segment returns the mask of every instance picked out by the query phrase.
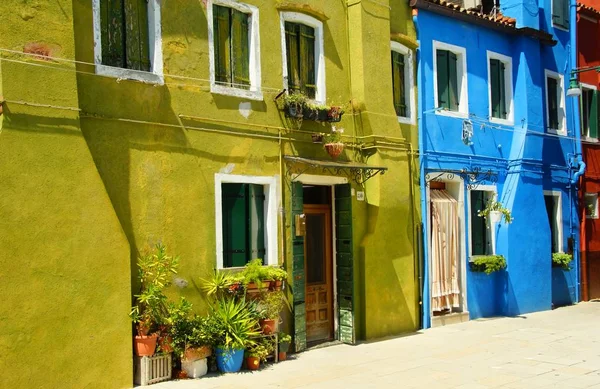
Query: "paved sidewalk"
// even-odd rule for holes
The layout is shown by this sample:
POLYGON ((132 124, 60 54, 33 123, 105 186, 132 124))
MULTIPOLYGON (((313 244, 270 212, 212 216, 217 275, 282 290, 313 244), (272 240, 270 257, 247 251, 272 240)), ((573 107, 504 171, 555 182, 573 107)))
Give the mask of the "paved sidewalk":
POLYGON ((513 318, 486 319, 422 331, 405 337, 355 346, 341 345, 308 351, 297 355, 295 359, 272 365, 258 371, 201 378, 197 380, 173 381, 152 385, 152 389, 229 388, 272 388, 277 387, 296 388, 300 387, 313 388, 464 388, 600 388, 600 302, 589 302, 570 307, 513 318))

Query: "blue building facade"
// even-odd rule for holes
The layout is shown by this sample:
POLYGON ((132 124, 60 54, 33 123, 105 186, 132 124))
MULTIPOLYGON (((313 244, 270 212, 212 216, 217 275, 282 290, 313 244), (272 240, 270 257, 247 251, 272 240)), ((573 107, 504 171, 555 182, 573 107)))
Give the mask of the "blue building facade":
POLYGON ((479 11, 466 11, 466 5, 434 0, 412 0, 419 43, 417 71, 417 83, 419 87, 419 139, 424 253, 421 268, 423 312, 423 327, 483 317, 504 315, 512 316, 576 302, 578 280, 577 251, 571 271, 554 270, 551 265, 552 252, 570 252, 577 247, 578 227, 576 181, 578 168, 576 134, 579 130, 579 116, 566 93, 571 66, 568 3, 555 3, 562 0, 540 0, 539 4, 519 0, 479 5, 479 11), (488 275, 471 270, 470 263, 479 255, 504 255, 508 268, 488 275), (494 198, 510 211, 514 219, 511 223, 490 221, 477 215, 494 198), (563 6, 562 19, 553 18, 551 7, 563 6))

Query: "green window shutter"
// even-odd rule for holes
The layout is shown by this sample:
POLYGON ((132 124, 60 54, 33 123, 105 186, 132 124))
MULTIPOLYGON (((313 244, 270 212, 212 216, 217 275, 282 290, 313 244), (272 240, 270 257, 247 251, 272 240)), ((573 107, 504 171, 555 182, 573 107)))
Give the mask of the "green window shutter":
POLYGON ((300 33, 300 40, 299 44, 300 50, 300 71, 301 89, 306 96, 310 98, 315 98, 316 94, 315 71, 315 32, 314 28, 301 24, 299 29, 300 33))
POLYGON ((147 0, 124 0, 125 8, 126 31, 125 35, 126 57, 126 67, 130 69, 146 71, 150 71, 149 50, 148 19, 147 0))
POLYGON ((231 58, 232 62, 231 67, 233 71, 233 82, 235 87, 240 88, 246 88, 250 85, 249 64, 250 59, 249 52, 250 43, 249 38, 249 19, 248 15, 242 12, 232 9, 231 14, 232 29, 231 34, 231 58))
POLYGON ((213 28, 214 52, 215 82, 223 84, 230 85, 232 80, 231 79, 230 58, 231 54, 230 37, 230 10, 229 8, 217 5, 213 5, 213 28))
POLYGON ((292 258, 293 256, 292 271, 292 287, 294 320, 294 343, 296 352, 302 351, 306 349, 306 318, 305 295, 305 271, 304 240, 304 236, 296 236, 295 225, 295 219, 297 215, 303 215, 303 189, 302 182, 292 182, 291 190, 292 194, 291 199, 292 204, 291 208, 292 258))
POLYGON ((392 51, 392 72, 393 94, 393 100, 396 113, 397 116, 405 117, 407 116, 406 109, 405 80, 405 56, 400 53, 392 51))
POLYGON ((260 258, 264 261, 266 252, 265 241, 264 205, 265 202, 264 187, 261 185, 248 184, 248 229, 249 255, 247 258, 248 261, 255 258, 260 258))
POLYGON ((290 92, 299 91, 301 86, 300 77, 299 48, 299 25, 294 23, 285 22, 286 46, 287 71, 288 81, 288 88, 290 92))
POLYGON ((458 81, 457 64, 457 55, 451 52, 448 52, 448 67, 449 89, 449 109, 453 111, 458 111, 459 103, 458 81))
POLYGON ((547 81, 548 107, 549 121, 548 126, 552 129, 558 129, 558 89, 557 80, 548 76, 547 81))
POLYGON ((490 79, 491 95, 492 117, 496 118, 500 118, 500 95, 499 74, 500 62, 496 59, 490 59, 490 79))
POLYGON ((354 344, 356 340, 355 315, 354 276, 353 242, 352 223, 352 201, 351 188, 350 184, 335 185, 336 255, 336 264, 339 325, 338 331, 339 335, 339 340, 345 343, 354 344))
POLYGON ((470 212, 471 222, 471 242, 472 246, 471 251, 472 255, 487 255, 487 227, 485 218, 478 216, 478 211, 482 210, 486 207, 485 200, 485 191, 471 191, 471 208, 470 212))
POLYGON ((437 89, 438 99, 437 103, 440 108, 450 109, 449 98, 449 86, 448 63, 448 56, 449 52, 445 50, 436 50, 437 84, 437 89))
POLYGON ((568 28, 569 26, 569 0, 552 0, 552 16, 553 24, 563 27, 568 28))
POLYGON ((248 213, 247 208, 248 204, 247 195, 248 189, 246 184, 231 184, 222 184, 222 225, 223 247, 223 267, 240 267, 246 264, 248 256, 247 227, 248 213))
POLYGON ((123 0, 105 0, 100 1, 101 23, 102 64, 121 68, 125 66, 125 56, 124 51, 125 47, 124 22, 123 0))
POLYGON ((594 90, 591 95, 592 99, 591 104, 588 124, 590 129, 589 134, 590 137, 596 139, 598 138, 598 120, 599 116, 598 111, 598 91, 594 90))
POLYGON ((500 96, 499 107, 500 118, 505 119, 507 118, 507 109, 506 94, 505 75, 506 69, 504 63, 500 62, 499 65, 499 73, 498 77, 499 81, 499 92, 500 96))

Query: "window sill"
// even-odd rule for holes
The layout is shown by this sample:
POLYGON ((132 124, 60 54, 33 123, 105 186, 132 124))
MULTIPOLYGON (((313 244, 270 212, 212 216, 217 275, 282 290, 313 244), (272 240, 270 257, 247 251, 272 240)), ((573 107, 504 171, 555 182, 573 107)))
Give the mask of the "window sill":
POLYGON ((125 69, 121 68, 98 64, 96 64, 96 74, 104 76, 113 77, 118 79, 122 79, 133 80, 151 84, 164 85, 164 76, 150 72, 141 71, 129 69, 125 69))
POLYGON ((468 119, 469 116, 468 113, 457 111, 452 111, 444 109, 440 109, 442 110, 436 110, 435 114, 437 115, 444 116, 453 117, 457 118, 468 119))
POLYGON ((591 219, 595 220, 599 219, 599 216, 595 215, 594 216, 586 215, 586 219, 591 219))
POLYGON ((231 87, 224 86, 220 85, 212 84, 210 89, 211 93, 227 96, 259 101, 264 101, 262 91, 258 90, 248 90, 231 87))
POLYGON ((569 28, 567 27, 562 26, 552 23, 552 27, 555 29, 566 32, 569 32, 569 28))
POLYGON ((561 135, 562 136, 566 136, 567 134, 566 130, 560 129, 555 129, 547 128, 547 132, 551 134, 561 135))
POLYGON ((468 260, 469 264, 470 263, 474 262, 477 258, 484 257, 492 256, 497 254, 486 254, 484 255, 471 255, 468 260))
POLYGON ((599 141, 598 139, 587 136, 582 136, 581 139, 582 141, 590 143, 599 143, 599 141))
POLYGON ((414 119, 411 117, 407 117, 397 116, 398 122, 402 124, 414 125, 415 123, 414 119))
POLYGON ((514 121, 509 119, 504 119, 492 117, 490 117, 489 121, 491 123, 509 126, 514 126, 514 121))

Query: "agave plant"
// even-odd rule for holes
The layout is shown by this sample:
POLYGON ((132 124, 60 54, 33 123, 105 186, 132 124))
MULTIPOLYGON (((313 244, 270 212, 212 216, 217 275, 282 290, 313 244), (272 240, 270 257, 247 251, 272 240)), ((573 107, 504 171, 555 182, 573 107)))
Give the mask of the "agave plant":
POLYGON ((243 299, 238 299, 218 298, 211 308, 211 313, 219 324, 222 330, 216 340, 217 346, 226 349, 243 349, 256 343, 250 338, 260 335, 257 317, 254 307, 243 299))

